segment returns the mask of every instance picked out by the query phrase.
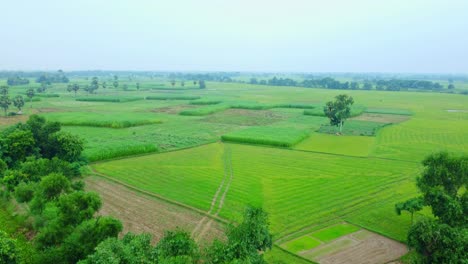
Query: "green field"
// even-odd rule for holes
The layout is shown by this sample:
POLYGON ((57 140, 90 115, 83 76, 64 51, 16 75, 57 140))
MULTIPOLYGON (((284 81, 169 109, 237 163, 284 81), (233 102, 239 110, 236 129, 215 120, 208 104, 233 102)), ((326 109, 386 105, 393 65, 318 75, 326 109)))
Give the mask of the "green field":
MULTIPOLYGON (((300 263, 304 261, 277 247, 285 245, 285 249, 295 253, 318 243, 332 240, 357 228, 364 228, 404 242, 410 219, 408 213, 398 217, 394 211, 394 204, 417 194, 414 181, 421 171, 420 161, 428 154, 443 150, 458 153, 467 153, 468 144, 468 96, 442 93, 370 91, 352 90, 347 91, 214 82, 207 82, 207 89, 199 89, 192 85, 172 87, 167 81, 146 79, 140 81, 142 87, 138 91, 130 81, 128 91, 111 88, 99 89, 96 94, 87 95, 80 90, 77 97, 66 91, 66 84, 53 84, 46 94, 55 94, 59 97, 42 95, 40 101, 26 102, 24 115, 0 119, 0 129, 26 119, 26 115, 37 113, 64 125, 64 130, 78 135, 85 139, 84 156, 94 163, 90 166, 97 172, 134 187, 208 212, 218 188, 228 173, 233 173, 224 201, 215 200, 221 218, 237 222, 247 204, 260 205, 268 212, 276 245, 266 256, 270 261, 285 259, 285 263, 300 263), (323 115, 323 104, 342 92, 351 95, 356 103, 352 113, 357 117, 345 122, 342 136, 335 135, 337 128, 328 126, 329 122, 323 115), (336 225, 345 221, 350 225, 336 225)), ((27 86, 11 87, 11 94, 24 94, 27 86)), ((83 84, 90 82, 83 79, 71 80, 83 84)))

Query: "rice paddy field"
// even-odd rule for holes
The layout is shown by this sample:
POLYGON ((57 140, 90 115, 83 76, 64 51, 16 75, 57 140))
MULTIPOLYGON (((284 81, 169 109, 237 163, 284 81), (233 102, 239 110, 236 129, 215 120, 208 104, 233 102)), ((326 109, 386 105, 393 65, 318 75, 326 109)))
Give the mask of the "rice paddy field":
MULTIPOLYGON (((393 204, 416 195, 415 179, 421 171, 421 160, 427 155, 440 150, 465 154, 468 150, 468 95, 421 92, 347 91, 307 88, 208 82, 206 89, 199 89, 195 86, 172 86, 161 80, 142 80, 139 91, 129 82, 126 91, 119 88, 99 88, 96 94, 87 95, 80 90, 76 96, 66 91, 66 85, 52 85, 39 99, 25 105, 22 115, 0 119, 0 128, 25 120, 29 114, 35 113, 62 124, 65 130, 85 138, 84 156, 90 161, 91 171, 100 176, 202 211, 227 221, 238 221, 246 204, 262 206, 269 214, 275 245, 265 258, 273 263, 308 263, 319 260, 316 253, 328 250, 330 243, 343 243, 340 239, 361 230, 371 231, 404 244, 411 217, 407 214, 396 216, 393 204), (323 116, 323 104, 342 92, 354 97, 353 117, 346 122, 341 135, 336 135, 337 128, 330 126, 327 118, 323 116)), ((10 89, 12 95, 25 93, 27 86, 15 86, 10 89)), ((83 78, 71 82, 86 83, 83 78)))

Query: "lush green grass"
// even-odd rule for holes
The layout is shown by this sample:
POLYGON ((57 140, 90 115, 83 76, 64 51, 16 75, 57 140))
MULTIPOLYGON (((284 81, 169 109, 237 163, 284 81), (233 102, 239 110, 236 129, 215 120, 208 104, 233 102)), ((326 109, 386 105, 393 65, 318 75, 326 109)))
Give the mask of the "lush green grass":
POLYGON ((155 144, 133 143, 123 143, 113 146, 103 147, 97 148, 91 149, 93 148, 87 148, 83 153, 86 158, 91 162, 122 157, 134 155, 154 152, 158 152, 158 148, 155 144))
POLYGON ((287 263, 296 264, 313 264, 314 262, 301 258, 291 253, 285 251, 277 246, 273 246, 271 250, 266 252, 265 255, 265 260, 270 264, 283 264, 287 263))
MULTIPOLYGON (((342 132, 343 135, 367 136, 375 136, 379 129, 380 129, 386 125, 385 123, 369 121, 355 120, 346 121, 343 127, 342 132)), ((336 126, 326 125, 322 125, 318 131, 318 132, 322 133, 331 134, 335 134, 339 132, 339 128, 336 126)))
POLYGON ((222 136, 222 140, 225 141, 244 143, 267 145, 283 147, 291 147, 303 140, 308 136, 308 130, 300 130, 292 127, 290 128, 268 127, 252 127, 242 130, 236 131, 226 134, 222 136))
POLYGON ((42 93, 35 93, 35 96, 39 97, 50 98, 56 97, 60 97, 60 95, 58 94, 42 93))
POLYGON ((291 252, 298 253, 302 251, 312 249, 317 246, 321 244, 321 242, 314 238, 306 235, 283 244, 282 246, 286 249, 291 252))
POLYGON ((405 115, 412 115, 412 112, 408 110, 400 109, 393 109, 375 108, 368 108, 363 112, 367 113, 386 114, 405 115))
POLYGON ((222 102, 221 100, 209 99, 200 99, 196 100, 193 100, 189 102, 190 104, 197 105, 213 105, 218 104, 222 102))
POLYGON ((49 113, 42 116, 52 121, 57 121, 66 126, 86 126, 99 127, 122 128, 152 124, 157 124, 162 122, 154 114, 148 113, 120 112, 99 112, 57 112, 53 113, 49 113))
POLYGON ((233 179, 220 216, 230 219, 241 219, 241 213, 246 204, 261 205, 269 212, 273 230, 277 238, 301 229, 329 222, 340 216, 353 223, 399 239, 404 239, 409 215, 398 216, 394 213, 393 204, 417 193, 413 181, 421 165, 415 163, 363 158, 347 157, 248 145, 215 143, 201 147, 178 151, 102 163, 94 165, 98 171, 147 191, 150 191, 204 210, 208 209, 212 198, 224 174, 223 153, 227 151, 231 152, 233 179), (382 212, 384 206, 388 211, 382 212), (364 218, 358 217, 365 214, 364 218))
POLYGON ((320 240, 320 241, 327 242, 348 234, 358 231, 360 228, 353 225, 347 224, 338 224, 315 232, 311 234, 311 236, 320 240))
POLYGON ((339 136, 331 134, 313 133, 310 137, 296 145, 294 148, 299 150, 303 150, 320 152, 344 155, 358 156, 367 157, 371 152, 375 142, 375 137, 355 136, 339 136))
POLYGON ((111 96, 89 96, 87 97, 82 97, 76 98, 76 101, 95 102, 129 102, 134 101, 141 100, 145 99, 143 97, 129 96, 124 97, 124 96, 119 97, 111 96))
POLYGON ((200 99, 200 96, 181 95, 165 94, 161 94, 163 95, 154 95, 148 96, 147 95, 146 100, 193 100, 200 99))

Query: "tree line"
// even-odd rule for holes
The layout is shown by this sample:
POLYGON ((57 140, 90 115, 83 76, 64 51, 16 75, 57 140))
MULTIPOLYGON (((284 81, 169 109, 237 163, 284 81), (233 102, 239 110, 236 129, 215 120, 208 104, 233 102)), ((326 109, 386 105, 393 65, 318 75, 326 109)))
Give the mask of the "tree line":
POLYGON ((122 223, 113 217, 96 215, 102 205, 99 194, 85 191, 85 185, 81 178, 82 168, 87 162, 82 155, 84 141, 77 136, 61 130, 60 123, 47 121, 42 117, 33 114, 26 123, 19 123, 0 132, 0 199, 8 203, 13 199, 25 209, 23 226, 32 238, 28 243, 30 249, 18 248, 17 241, 0 229, 0 263, 54 263, 59 264, 86 263, 201 263, 265 263, 262 253, 272 247, 272 237, 269 231, 268 215, 260 208, 248 207, 245 212, 243 221, 237 225, 230 225, 226 231, 227 240, 217 240, 202 250, 186 231, 178 229, 166 232, 161 241, 155 246, 151 246, 151 236, 147 234, 136 235, 128 233, 121 239, 117 238, 122 229, 122 223))
MULTIPOLYGON (((311 88, 339 89, 342 90, 370 90, 374 89, 376 90, 395 91, 418 90, 438 91, 444 89, 444 86, 437 82, 422 80, 414 80, 394 79, 386 80, 380 79, 372 80, 368 80, 361 83, 356 81, 340 81, 330 77, 328 77, 317 79, 307 79, 300 81, 289 78, 279 78, 275 77, 269 79, 257 80, 257 78, 251 78, 249 82, 250 84, 254 84, 276 86, 291 86, 311 88)), ((454 89, 455 87, 453 83, 449 83, 446 89, 454 89)))

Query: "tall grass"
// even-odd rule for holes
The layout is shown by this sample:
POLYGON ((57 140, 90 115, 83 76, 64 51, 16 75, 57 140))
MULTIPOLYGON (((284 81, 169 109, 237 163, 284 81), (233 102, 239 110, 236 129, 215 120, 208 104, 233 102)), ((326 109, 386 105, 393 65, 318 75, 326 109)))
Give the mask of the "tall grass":
POLYGON ((148 96, 147 95, 146 100, 193 100, 200 99, 200 96, 181 95, 156 95, 152 96, 148 96))
POLYGON ((207 99, 201 99, 197 100, 194 100, 189 102, 190 104, 195 105, 213 105, 218 104, 222 102, 221 100, 207 99))
POLYGON ((116 103, 123 102, 128 102, 142 100, 145 98, 141 97, 132 97, 128 96, 124 97, 108 96, 89 96, 85 97, 81 97, 74 99, 77 101, 96 102, 118 102, 116 103))
POLYGON ((161 121, 149 113, 115 112, 111 113, 81 112, 56 112, 42 115, 49 120, 58 122, 66 126, 87 126, 98 127, 119 128, 123 128, 161 123, 161 121))
MULTIPOLYGON (((304 110, 304 115, 319 116, 325 116, 324 109, 324 105, 321 106, 319 106, 315 107, 317 108, 304 110)), ((353 105, 351 108, 351 117, 353 117, 361 115, 366 109, 366 107, 361 105, 353 105)))
POLYGON ((307 130, 302 130, 294 128, 278 127, 253 127, 233 132, 226 134, 222 136, 222 140, 225 141, 254 144, 267 145, 283 147, 291 147, 308 137, 309 134, 307 130))
POLYGON ((158 147, 154 144, 150 144, 134 143, 129 142, 127 143, 123 143, 117 146, 99 148, 97 149, 86 149, 83 154, 87 159, 91 162, 116 158, 140 154, 156 152, 158 151, 158 147))
POLYGON ((225 104, 218 104, 216 105, 210 105, 193 109, 189 109, 182 111, 179 113, 180 115, 191 116, 202 116, 207 115, 226 110, 226 109, 230 108, 229 105, 225 104))

